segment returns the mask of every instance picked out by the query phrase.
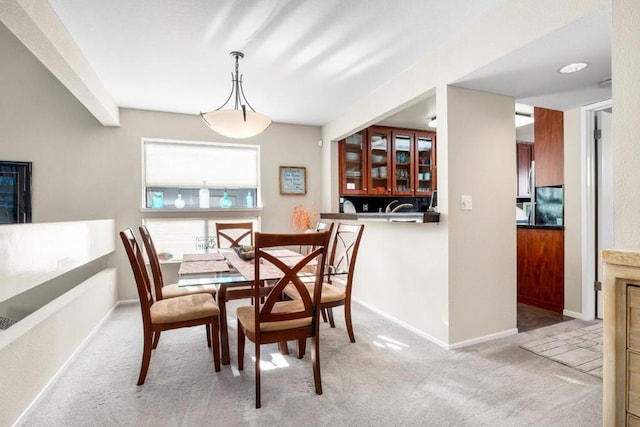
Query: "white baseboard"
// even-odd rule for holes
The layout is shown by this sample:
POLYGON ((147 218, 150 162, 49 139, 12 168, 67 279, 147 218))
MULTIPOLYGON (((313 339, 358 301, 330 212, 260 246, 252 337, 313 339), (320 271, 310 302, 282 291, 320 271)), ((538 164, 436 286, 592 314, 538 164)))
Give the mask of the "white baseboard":
POLYGON ((516 328, 477 338, 453 344, 449 344, 422 331, 400 320, 393 316, 355 298, 352 300, 366 308, 402 327, 431 342, 447 350, 453 350, 480 343, 497 339, 516 334, 518 333, 516 328))
POLYGON ((517 334, 518 332, 517 328, 507 330, 487 335, 459 342, 448 346, 448 349, 453 350, 458 349, 472 345, 490 341, 506 337, 517 334))
POLYGON ((566 316, 578 319, 585 320, 582 314, 583 313, 580 313, 568 310, 564 309, 566 310, 563 310, 563 315, 566 316))

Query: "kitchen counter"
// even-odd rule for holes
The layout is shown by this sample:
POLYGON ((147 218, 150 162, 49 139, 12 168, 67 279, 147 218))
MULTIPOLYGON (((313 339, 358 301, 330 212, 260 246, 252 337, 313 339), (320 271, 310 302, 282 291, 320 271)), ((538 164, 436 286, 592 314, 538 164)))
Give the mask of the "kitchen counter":
POLYGON ((396 222, 430 223, 439 222, 439 212, 400 212, 394 213, 372 212, 364 212, 360 213, 320 213, 320 219, 345 220, 373 221, 396 222))
POLYGON ((517 228, 522 229, 530 229, 551 230, 558 230, 562 231, 566 228, 562 225, 539 225, 521 224, 517 224, 517 228))

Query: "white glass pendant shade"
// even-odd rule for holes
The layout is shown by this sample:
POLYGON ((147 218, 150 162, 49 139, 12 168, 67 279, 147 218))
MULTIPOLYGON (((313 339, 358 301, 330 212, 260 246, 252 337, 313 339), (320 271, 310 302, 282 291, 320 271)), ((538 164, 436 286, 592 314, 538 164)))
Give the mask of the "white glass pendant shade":
POLYGON ((211 129, 220 134, 232 138, 239 139, 248 138, 259 134, 265 130, 271 123, 271 119, 264 115, 256 112, 247 101, 242 88, 242 77, 239 72, 239 59, 245 57, 242 52, 234 51, 230 53, 235 60, 235 71, 232 75, 232 90, 225 104, 213 111, 206 113, 201 113, 202 119, 211 129), (231 108, 225 108, 228 103, 231 108))
POLYGON ((223 110, 216 110, 206 113, 201 113, 202 118, 211 129, 220 134, 232 138, 239 139, 252 137, 263 132, 272 122, 270 118, 262 114, 249 110, 245 110, 246 120, 242 110, 238 109, 225 109, 223 110))

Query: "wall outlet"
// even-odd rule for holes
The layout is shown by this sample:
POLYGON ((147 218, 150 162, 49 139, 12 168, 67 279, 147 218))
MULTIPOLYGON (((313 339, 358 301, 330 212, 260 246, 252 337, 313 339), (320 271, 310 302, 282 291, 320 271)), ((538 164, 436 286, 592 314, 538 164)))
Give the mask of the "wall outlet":
POLYGON ((470 195, 462 195, 461 198, 461 210, 472 210, 472 196, 470 195))

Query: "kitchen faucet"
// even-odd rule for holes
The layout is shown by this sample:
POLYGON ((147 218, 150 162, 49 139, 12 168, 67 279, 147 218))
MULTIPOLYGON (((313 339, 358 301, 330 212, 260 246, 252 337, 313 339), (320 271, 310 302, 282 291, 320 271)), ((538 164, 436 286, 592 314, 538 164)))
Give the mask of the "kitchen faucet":
POLYGON ((400 201, 398 200, 393 200, 387 205, 385 209, 385 213, 394 213, 403 208, 412 208, 414 204, 408 203, 403 203, 399 205, 392 209, 391 210, 391 206, 395 203, 400 201))
POLYGON ((403 208, 412 208, 413 206, 413 204, 409 203, 405 203, 401 204, 392 209, 390 213, 394 213, 403 208))

